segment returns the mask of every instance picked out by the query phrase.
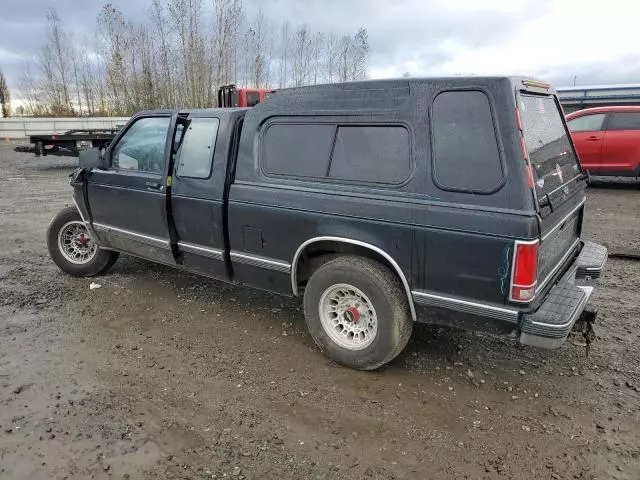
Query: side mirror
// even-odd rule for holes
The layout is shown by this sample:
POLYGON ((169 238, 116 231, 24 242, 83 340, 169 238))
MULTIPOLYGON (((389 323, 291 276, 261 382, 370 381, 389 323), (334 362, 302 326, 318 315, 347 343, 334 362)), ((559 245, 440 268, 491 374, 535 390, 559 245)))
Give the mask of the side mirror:
POLYGON ((84 169, 90 170, 91 169, 96 168, 104 170, 109 167, 106 152, 104 148, 99 150, 97 149, 91 149, 81 150, 79 154, 79 166, 84 169))

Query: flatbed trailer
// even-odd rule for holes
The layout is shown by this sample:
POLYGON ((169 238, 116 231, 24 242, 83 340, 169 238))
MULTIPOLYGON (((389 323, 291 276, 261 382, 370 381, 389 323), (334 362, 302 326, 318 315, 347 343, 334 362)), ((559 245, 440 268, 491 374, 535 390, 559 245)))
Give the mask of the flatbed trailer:
POLYGON ((31 151, 37 156, 55 155, 72 156, 78 156, 80 151, 89 148, 104 148, 110 144, 117 134, 118 129, 84 129, 80 130, 69 130, 62 134, 38 135, 33 135, 29 137, 32 145, 31 151))

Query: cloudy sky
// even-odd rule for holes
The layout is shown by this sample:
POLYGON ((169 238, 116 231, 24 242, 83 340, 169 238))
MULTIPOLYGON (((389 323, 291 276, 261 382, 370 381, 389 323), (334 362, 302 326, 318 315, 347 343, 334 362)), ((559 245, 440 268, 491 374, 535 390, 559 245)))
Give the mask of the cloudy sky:
MULTIPOLYGON (((371 46, 370 76, 374 78, 400 76, 407 71, 414 75, 485 74, 521 74, 534 75, 558 85, 571 85, 577 75, 577 85, 612 83, 640 83, 640 42, 637 35, 640 3, 630 0, 311 0, 244 0, 248 11, 262 7, 267 16, 277 22, 287 18, 294 24, 306 22, 315 30, 340 33, 363 26, 368 29, 371 46)), ((18 89, 18 79, 26 59, 33 55, 44 42, 46 9, 54 7, 69 30, 78 38, 91 38, 97 13, 106 0, 0 0, 0 68, 5 72, 11 89, 18 89)), ((110 0, 129 17, 143 19, 150 0, 110 0)))

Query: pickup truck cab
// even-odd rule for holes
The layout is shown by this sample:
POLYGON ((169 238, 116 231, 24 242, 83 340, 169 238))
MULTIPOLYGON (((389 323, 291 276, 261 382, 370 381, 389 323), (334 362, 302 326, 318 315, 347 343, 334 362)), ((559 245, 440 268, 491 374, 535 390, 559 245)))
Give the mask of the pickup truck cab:
POLYGON ((554 90, 544 83, 520 77, 459 77, 358 82, 280 90, 252 109, 163 110, 142 112, 134 116, 103 153, 86 152, 71 180, 75 205, 60 212, 51 222, 47 239, 51 258, 65 272, 83 277, 105 273, 121 252, 229 282, 303 298, 305 317, 310 333, 323 352, 340 364, 360 369, 374 369, 392 360, 404 349, 416 321, 517 334, 523 344, 553 348, 562 344, 578 319, 585 316, 586 305, 607 258, 606 248, 580 239, 585 201, 585 176, 579 166, 554 90))

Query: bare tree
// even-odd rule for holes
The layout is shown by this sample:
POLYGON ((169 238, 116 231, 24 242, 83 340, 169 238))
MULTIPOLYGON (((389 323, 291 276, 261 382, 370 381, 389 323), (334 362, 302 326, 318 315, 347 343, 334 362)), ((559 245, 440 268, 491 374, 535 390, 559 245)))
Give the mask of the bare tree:
POLYGON ((125 18, 122 12, 116 7, 111 4, 105 4, 98 16, 99 50, 104 59, 105 64, 104 75, 105 104, 106 109, 114 112, 123 113, 127 111, 127 100, 129 96, 129 82, 127 82, 127 66, 125 62, 127 51, 130 46, 125 18))
POLYGON ((341 38, 338 45, 338 80, 344 82, 356 80, 360 80, 366 78, 369 51, 368 34, 366 28, 360 28, 354 36, 350 36, 346 35, 341 38))
POLYGON ((267 63, 267 46, 269 30, 269 25, 263 11, 259 10, 252 24, 252 28, 254 32, 253 38, 253 43, 251 47, 252 59, 252 73, 251 86, 258 87, 265 87, 266 83, 267 71, 269 67, 267 63))
POLYGON ((339 64, 339 56, 338 54, 340 46, 340 39, 334 34, 328 35, 328 37, 324 45, 323 53, 324 71, 324 78, 330 83, 336 80, 338 76, 339 64))
POLYGON ((156 57, 156 69, 155 73, 157 77, 156 85, 159 91, 158 94, 160 106, 169 107, 176 104, 176 93, 174 88, 172 67, 173 59, 173 54, 169 40, 170 32, 164 7, 160 0, 152 0, 149 15, 151 22, 158 55, 156 57))
POLYGON ((46 101, 43 98, 38 83, 34 78, 30 64, 26 63, 23 71, 20 77, 20 89, 22 100, 25 106, 25 110, 28 114, 36 116, 44 114, 47 107, 46 101))
POLYGON ((351 63, 351 72, 349 80, 361 80, 366 78, 368 66, 369 44, 367 29, 361 27, 357 32, 353 38, 354 42, 351 63))
POLYGON ((312 78, 313 78, 311 83, 316 84, 321 80, 321 75, 322 71, 321 64, 322 52, 324 48, 324 34, 321 32, 317 32, 314 36, 311 43, 311 49, 312 65, 311 63, 312 78))
POLYGON ((97 31, 94 42, 75 39, 64 28, 62 21, 54 10, 48 11, 49 32, 35 64, 27 64, 20 81, 26 112, 39 115, 54 114, 127 115, 141 109, 161 107, 208 107, 214 105, 217 88, 223 84, 235 83, 242 86, 263 88, 297 86, 323 82, 347 81, 366 77, 369 47, 366 29, 340 36, 332 35, 327 36, 305 24, 294 26, 285 21, 276 26, 262 9, 250 16, 246 14, 242 0, 148 0, 147 18, 142 21, 129 20, 119 8, 110 3, 104 4, 97 17, 97 31))
POLYGON ((281 44, 280 57, 279 82, 279 88, 285 88, 288 84, 288 72, 289 64, 288 64, 290 52, 289 48, 290 44, 289 23, 286 21, 282 23, 281 31, 280 46, 281 44))
POLYGON ((237 41, 239 26, 244 15, 243 6, 241 0, 214 0, 214 62, 215 72, 214 79, 217 85, 230 84, 234 75, 234 55, 237 41))
POLYGON ((209 62, 207 46, 208 43, 203 33, 202 16, 203 5, 201 0, 169 0, 168 5, 169 19, 177 34, 179 56, 182 62, 182 80, 186 86, 183 101, 193 107, 202 107, 207 106, 209 89, 211 88, 204 83, 211 78, 207 73, 209 62))
POLYGON ((71 98, 72 90, 70 75, 72 71, 71 62, 73 57, 72 40, 68 32, 66 32, 58 15, 54 9, 50 9, 46 15, 48 23, 47 41, 40 54, 41 67, 46 73, 45 77, 48 82, 47 89, 53 107, 57 114, 75 114, 75 109, 71 98))
POLYGON ((0 69, 0 112, 4 118, 8 118, 11 114, 11 98, 9 90, 3 73, 0 69))
POLYGON ((94 68, 85 50, 78 54, 79 70, 78 88, 86 106, 86 113, 91 116, 95 114, 97 101, 96 96, 96 80, 94 76, 94 68))
POLYGON ((306 24, 302 24, 297 30, 294 37, 293 64, 292 68, 293 86, 301 86, 310 83, 311 64, 313 55, 312 48, 312 36, 309 28, 306 24))

